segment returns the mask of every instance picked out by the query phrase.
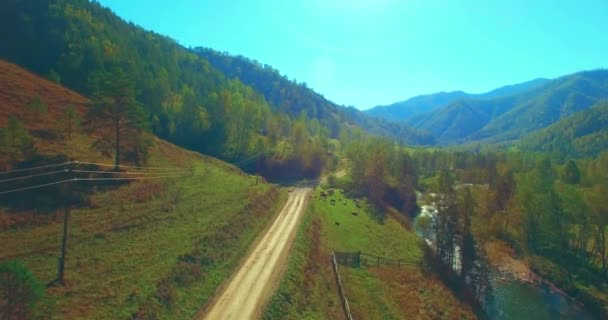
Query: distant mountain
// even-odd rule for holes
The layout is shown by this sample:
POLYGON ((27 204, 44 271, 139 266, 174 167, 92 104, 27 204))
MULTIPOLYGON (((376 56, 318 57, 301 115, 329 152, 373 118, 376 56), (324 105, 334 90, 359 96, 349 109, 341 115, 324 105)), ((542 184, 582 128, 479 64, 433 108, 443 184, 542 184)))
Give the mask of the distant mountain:
POLYGON ((487 99, 500 97, 520 93, 541 86, 551 80, 539 78, 531 81, 518 84, 504 86, 482 94, 472 94, 461 91, 445 92, 417 96, 404 101, 385 106, 379 106, 363 111, 369 115, 393 121, 407 121, 411 118, 417 115, 433 111, 440 108, 462 99, 487 99))
POLYGON ((337 136, 341 125, 355 125, 374 135, 389 137, 401 143, 420 145, 431 145, 435 143, 434 139, 429 133, 409 127, 402 123, 397 123, 370 116, 352 107, 346 107, 340 106, 327 99, 322 95, 307 87, 306 83, 298 83, 287 78, 271 66, 242 56, 235 56, 207 48, 199 47, 193 50, 201 57, 208 61, 215 68, 221 71, 229 78, 235 78, 253 88, 265 98, 277 111, 284 112, 294 117, 304 114, 311 118, 316 119, 329 128, 332 135, 337 136))
POLYGON ((417 96, 404 101, 385 106, 378 106, 364 111, 366 114, 377 117, 393 121, 404 121, 412 116, 423 113, 432 111, 438 108, 460 99, 466 98, 470 95, 462 91, 455 91, 453 92, 441 92, 433 94, 423 95, 417 96))
POLYGON ((525 91, 495 98, 475 99, 470 98, 457 101, 428 113, 420 114, 412 117, 405 122, 412 127, 431 132, 440 144, 455 144, 473 142, 496 143, 503 143, 516 140, 529 133, 546 127, 574 113, 588 108, 599 101, 608 98, 608 70, 597 70, 578 73, 561 77, 525 91))
POLYGON ((599 101, 608 98, 608 70, 598 70, 577 73, 559 78, 547 84, 520 97, 518 103, 513 105, 508 112, 495 119, 476 134, 471 135, 470 139, 475 140, 504 141, 519 139, 523 134, 546 127, 567 116, 590 107, 599 101))
POLYGON ((596 156, 601 152, 608 149, 608 101, 602 101, 587 109, 576 113, 561 120, 539 131, 533 133, 523 138, 517 145, 521 150, 537 151, 550 153, 560 157, 568 156, 577 157, 592 157, 596 156))
POLYGON ((550 82, 550 79, 540 78, 521 83, 512 85, 507 85, 490 91, 485 93, 479 94, 475 94, 471 95, 471 98, 487 99, 491 98, 495 98, 522 93, 541 86, 550 82))

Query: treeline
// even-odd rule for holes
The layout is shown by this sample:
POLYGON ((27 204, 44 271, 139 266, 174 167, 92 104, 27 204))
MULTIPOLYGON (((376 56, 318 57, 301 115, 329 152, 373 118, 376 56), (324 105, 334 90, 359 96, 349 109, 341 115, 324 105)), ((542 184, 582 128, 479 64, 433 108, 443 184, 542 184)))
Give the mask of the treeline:
MULTIPOLYGON (((132 113, 131 122, 120 131, 147 130, 178 145, 233 162, 240 162, 262 152, 268 152, 283 139, 295 141, 292 122, 299 122, 303 105, 290 112, 273 108, 262 95, 236 78, 230 79, 214 68, 203 58, 166 37, 148 31, 124 21, 98 3, 85 0, 8 0, 0 2, 0 29, 14 31, 0 34, 0 58, 10 60, 94 99, 94 108, 105 105, 97 110, 99 114, 109 112, 110 106, 129 105, 121 113, 132 113), (123 90, 117 85, 109 89, 114 80, 129 90, 123 90)), ((310 167, 324 166, 325 157, 319 157, 321 142, 304 151, 312 158, 293 160, 267 156, 264 167, 280 166, 288 162, 290 171, 309 175, 321 171, 310 167), (273 159, 281 163, 272 163, 273 159)), ((332 137, 343 127, 337 122, 322 122, 315 118, 321 116, 325 106, 313 115, 305 111, 303 123, 308 135, 316 135, 323 129, 326 137, 332 137)), ((140 159, 145 156, 145 150, 137 150, 137 146, 145 145, 145 141, 135 141, 138 136, 124 135, 135 142, 124 141, 122 154, 129 154, 140 159)), ((107 139, 95 147, 108 152, 111 141, 117 142, 113 133, 114 139, 107 139)), ((280 102, 291 107, 295 101, 286 99, 280 102)), ((324 137, 315 136, 315 140, 323 141, 324 137)), ((294 152, 293 158, 300 157, 294 152)))
POLYGON ((298 116, 303 113, 309 118, 318 120, 322 125, 328 128, 331 137, 337 137, 341 129, 346 125, 354 125, 364 129, 367 133, 379 136, 388 137, 402 144, 425 145, 433 145, 436 140, 427 132, 414 129, 403 124, 369 116, 353 107, 345 108, 337 105, 309 88, 305 82, 299 83, 284 76, 271 66, 242 56, 232 56, 226 53, 221 53, 208 48, 197 47, 195 52, 209 61, 212 66, 220 70, 229 78, 237 78, 263 95, 273 108, 294 116, 298 116))
POLYGON ((608 152, 603 152, 597 158, 559 162, 543 154, 510 152, 500 153, 479 153, 421 149, 405 150, 386 140, 355 136, 344 139, 350 174, 346 179, 339 179, 350 191, 368 198, 381 215, 389 206, 414 216, 417 211, 415 190, 420 190, 433 195, 431 201, 435 203, 437 210, 434 218, 426 223, 435 241, 429 252, 433 266, 451 286, 482 307, 492 299, 486 243, 500 240, 507 244, 541 276, 555 284, 597 314, 605 316, 608 309, 603 299, 608 283, 608 242, 606 238, 608 223, 608 171, 608 152))
POLYGON ((437 228, 438 255, 446 259, 446 264, 453 262, 450 249, 455 238, 459 241, 463 270, 466 265, 466 236, 469 229, 475 243, 482 244, 495 240, 504 241, 529 262, 535 271, 586 305, 598 314, 606 315, 606 305, 601 298, 605 293, 605 287, 608 283, 608 256, 606 234, 608 223, 608 204, 606 197, 608 190, 608 152, 604 152, 594 159, 560 162, 554 161, 546 155, 529 153, 490 153, 480 154, 460 152, 430 151, 418 151, 416 168, 421 174, 421 187, 426 187, 438 195, 438 224, 437 228), (471 188, 471 200, 467 200, 462 190, 471 188), (459 188, 460 198, 449 196, 450 192, 459 188), (470 214, 470 228, 465 219, 470 214), (472 209, 465 203, 472 200, 472 209))
POLYGON ((343 132, 341 141, 344 145, 344 151, 349 168, 349 179, 343 187, 352 193, 367 197, 379 215, 383 215, 390 206, 402 212, 413 213, 418 210, 416 202, 417 174, 413 161, 405 151, 393 141, 375 137, 367 137, 361 132, 355 132, 351 134, 343 132))
POLYGON ((573 114, 544 129, 525 137, 518 145, 522 150, 550 153, 554 157, 561 159, 568 157, 596 157, 602 151, 608 149, 608 101, 605 100, 596 104, 590 108, 573 114))
POLYGON ((482 314, 484 309, 489 306, 493 298, 493 289, 490 279, 490 269, 485 249, 480 241, 474 237, 472 226, 472 220, 476 204, 469 186, 458 185, 454 174, 447 169, 443 169, 439 173, 436 181, 432 186, 431 198, 435 205, 436 212, 419 220, 420 227, 423 231, 424 239, 431 241, 424 244, 425 260, 427 268, 436 272, 461 297, 471 305, 477 313, 482 314))

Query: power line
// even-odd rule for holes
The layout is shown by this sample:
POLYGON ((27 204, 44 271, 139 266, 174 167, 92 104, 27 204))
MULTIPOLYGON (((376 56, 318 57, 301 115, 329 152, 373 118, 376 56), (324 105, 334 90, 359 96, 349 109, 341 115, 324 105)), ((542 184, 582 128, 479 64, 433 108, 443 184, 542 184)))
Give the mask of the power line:
POLYGON ((181 170, 176 170, 161 172, 130 172, 110 171, 88 170, 71 170, 71 172, 78 173, 89 173, 100 174, 131 175, 151 175, 172 174, 178 172, 190 172, 193 170, 189 169, 185 169, 181 170))
POLYGON ((13 181, 22 180, 28 179, 36 177, 51 175, 60 173, 64 173, 69 172, 65 169, 63 170, 61 170, 43 173, 25 176, 13 178, 8 179, 0 180, 0 183, 13 181))
POLYGON ((68 165, 73 163, 75 162, 63 162, 65 163, 47 165, 34 167, 19 169, 7 171, 0 172, 0 175, 8 174, 12 173, 23 172, 27 171, 40 169, 47 168, 63 166, 68 165))
POLYGON ((242 160, 232 164, 233 165, 239 167, 245 164, 255 160, 261 156, 268 153, 272 152, 272 149, 274 149, 280 145, 281 143, 282 142, 278 142, 274 147, 266 149, 267 150, 262 151, 251 157, 244 160, 242 160))
POLYGON ((55 185, 64 183, 72 181, 74 181, 74 179, 68 179, 64 180, 55 182, 48 183, 34 186, 23 188, 0 192, 0 196, 1 195, 22 191, 39 188, 47 186, 55 185))
POLYGON ((152 176, 146 177, 130 177, 108 178, 73 178, 44 184, 38 185, 22 188, 11 190, 4 191, 0 192, 0 196, 1 195, 23 191, 40 188, 48 186, 60 184, 73 181, 102 181, 139 180, 145 180, 167 178, 188 177, 192 175, 181 174, 177 174, 169 175, 165 174, 163 175, 152 176))
POLYGON ((74 181, 107 181, 126 180, 142 180, 157 179, 162 178, 183 177, 187 177, 192 175, 187 175, 181 174, 179 175, 163 175, 147 177, 131 177, 109 178, 74 178, 74 181))
POLYGON ((85 164, 101 166, 106 167, 113 167, 126 168, 137 169, 158 170, 182 170, 185 168, 181 167, 153 167, 139 166, 119 165, 117 166, 113 164, 109 164, 90 162, 76 161, 73 163, 78 164, 85 164))
POLYGON ((261 156, 264 152, 265 151, 263 151, 251 157, 237 162, 232 165, 236 166, 238 166, 237 167, 256 159, 261 156))
MULTIPOLYGON (((117 165, 92 162, 80 161, 71 161, 69 162, 32 167, 5 171, 0 172, 0 175, 3 175, 17 173, 30 171, 49 168, 65 166, 72 165, 93 165, 107 167, 117 167, 117 165)), ((173 167, 153 167, 139 166, 119 165, 118 167, 122 168, 126 168, 148 170, 155 170, 178 171, 190 170, 193 168, 173 167)), ((9 179, 0 180, 0 182, 13 181, 9 179)), ((38 176, 40 175, 31 175, 31 177, 38 176)), ((13 179, 18 180, 18 177, 13 179)), ((128 173, 122 173, 125 174, 130 174, 128 173)), ((58 173, 59 171, 55 171, 58 173)), ((49 175, 52 173, 48 173, 49 175)))

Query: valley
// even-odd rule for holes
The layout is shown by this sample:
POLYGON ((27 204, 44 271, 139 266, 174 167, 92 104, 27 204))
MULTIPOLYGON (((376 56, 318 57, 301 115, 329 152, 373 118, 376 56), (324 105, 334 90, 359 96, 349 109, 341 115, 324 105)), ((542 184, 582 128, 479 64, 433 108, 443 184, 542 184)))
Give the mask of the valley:
POLYGON ((608 319, 608 71, 600 58, 608 47, 588 35, 606 27, 595 15, 607 6, 581 14, 590 4, 578 4, 565 12, 578 12, 586 23, 547 23, 564 4, 538 4, 541 14, 518 3, 453 6, 393 1, 316 1, 228 3, 224 1, 158 3, 106 0, 0 0, 0 163, 0 319, 488 319, 608 319), (511 34, 521 26, 506 21, 526 22, 536 47, 511 34), (567 47, 546 42, 549 34, 569 39, 567 47))

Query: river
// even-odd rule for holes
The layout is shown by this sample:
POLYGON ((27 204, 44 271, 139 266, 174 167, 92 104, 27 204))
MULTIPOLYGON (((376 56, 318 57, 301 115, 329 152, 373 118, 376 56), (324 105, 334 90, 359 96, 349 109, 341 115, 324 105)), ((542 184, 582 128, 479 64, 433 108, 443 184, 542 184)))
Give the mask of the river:
MULTIPOLYGON (((552 290, 547 286, 523 282, 516 280, 505 280, 504 276, 500 274, 498 270, 492 270, 491 278, 493 289, 493 300, 485 310, 490 319, 501 320, 524 320, 565 319, 590 320, 597 319, 585 310, 571 300, 552 290)), ((428 228, 423 231, 418 222, 420 217, 427 216, 432 218, 436 211, 433 203, 424 203, 422 194, 417 197, 422 209, 420 214, 416 218, 414 222, 415 229, 417 234, 428 242, 434 241, 433 228, 428 228)))

